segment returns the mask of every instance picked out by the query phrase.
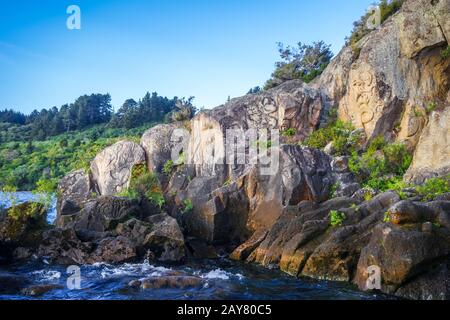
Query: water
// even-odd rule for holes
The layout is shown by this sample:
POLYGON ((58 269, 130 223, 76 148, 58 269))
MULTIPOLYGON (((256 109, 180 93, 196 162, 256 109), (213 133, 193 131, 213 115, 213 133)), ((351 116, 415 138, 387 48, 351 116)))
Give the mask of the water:
MULTIPOLYGON (((152 265, 148 262, 116 265, 100 264, 81 266, 81 290, 68 290, 67 285, 68 275, 65 267, 49 265, 42 261, 34 261, 24 265, 0 267, 0 300, 4 299, 23 300, 32 298, 22 294, 20 289, 13 290, 1 283, 2 276, 13 276, 17 282, 25 281, 28 283, 22 286, 49 284, 61 286, 35 299, 51 299, 64 300, 68 299, 121 300, 196 300, 223 299, 252 300, 261 299, 294 300, 298 299, 351 300, 385 299, 387 297, 359 292, 356 288, 345 283, 341 283, 294 278, 275 270, 270 270, 257 266, 233 262, 226 259, 206 260, 179 266, 152 265), (142 280, 149 277, 162 277, 174 275, 194 277, 199 280, 199 285, 190 289, 174 288, 149 289, 133 288, 128 285, 132 280, 142 280)), ((21 202, 36 199, 30 192, 19 192, 16 199, 21 202)), ((6 204, 5 196, 0 194, 0 203, 6 204)), ((54 208, 49 217, 49 222, 53 222, 54 218, 54 208)))
MULTIPOLYGON (((273 300, 307 300, 312 299, 331 300, 368 300, 386 298, 381 296, 359 292, 347 284, 294 278, 277 271, 269 270, 256 266, 246 265, 225 260, 218 261, 203 261, 198 263, 180 267, 156 266, 146 262, 139 264, 124 264, 116 266, 105 264, 99 264, 81 267, 81 290, 68 290, 66 284, 68 275, 64 267, 33 264, 0 270, 0 274, 5 272, 29 279, 34 284, 46 284, 61 285, 60 289, 49 292, 37 299, 64 300, 68 299, 81 300, 197 300, 223 299, 250 300, 264 299, 273 300), (199 287, 188 289, 134 289, 128 285, 130 281, 151 277, 162 277, 175 273, 189 276, 193 276, 201 280, 199 287)), ((17 300, 32 299, 19 293, 1 293, 0 287, 0 299, 12 299, 17 300)))

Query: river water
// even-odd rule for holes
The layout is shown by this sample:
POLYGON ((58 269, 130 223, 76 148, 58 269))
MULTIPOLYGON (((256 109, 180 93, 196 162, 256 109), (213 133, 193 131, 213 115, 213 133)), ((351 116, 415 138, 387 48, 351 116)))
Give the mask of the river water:
MULTIPOLYGON (((69 275, 65 267, 61 266, 48 265, 45 261, 32 261, 24 265, 0 267, 0 280, 7 278, 15 280, 6 283, 21 283, 25 286, 50 284, 60 286, 55 289, 39 297, 38 299, 83 299, 106 300, 153 300, 164 299, 175 300, 179 299, 186 300, 230 299, 245 300, 267 299, 290 300, 303 299, 339 300, 350 299, 363 300, 384 299, 388 297, 360 292, 350 284, 306 279, 298 279, 274 270, 270 270, 257 266, 239 263, 224 258, 216 260, 206 260, 180 266, 154 265, 147 262, 132 264, 111 265, 105 264, 100 264, 81 266, 81 288, 77 290, 70 290, 67 285, 69 275), (186 276, 191 276, 200 280, 200 284, 190 289, 135 289, 129 286, 130 281, 143 279, 151 277, 163 277, 175 274, 186 276)), ((0 300, 5 299, 23 300, 31 298, 22 294, 19 289, 8 286, 0 282, 0 300)), ((36 196, 27 192, 20 192, 16 194, 17 202, 35 200, 36 196)), ((0 204, 7 205, 11 198, 4 194, 0 194, 0 204)), ((54 222, 55 214, 54 205, 48 217, 50 223, 54 222)))

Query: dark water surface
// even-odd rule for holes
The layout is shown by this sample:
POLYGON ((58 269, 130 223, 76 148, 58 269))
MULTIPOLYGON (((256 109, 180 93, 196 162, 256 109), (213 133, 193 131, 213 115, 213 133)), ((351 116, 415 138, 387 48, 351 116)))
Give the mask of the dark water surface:
POLYGON ((0 299, 83 299, 106 300, 196 300, 224 299, 249 300, 262 299, 293 300, 300 299, 307 300, 311 299, 340 300, 346 299, 361 300, 386 299, 388 297, 359 292, 352 286, 342 283, 293 278, 277 271, 270 270, 257 266, 242 264, 223 259, 218 261, 204 261, 194 264, 179 267, 157 266, 145 262, 140 264, 126 264, 118 265, 98 264, 81 267, 81 290, 69 290, 66 285, 68 277, 65 267, 52 266, 44 264, 32 264, 0 269, 0 276, 6 274, 13 275, 19 279, 27 279, 32 284, 59 284, 61 288, 49 292, 39 297, 30 298, 20 293, 8 293, 6 288, 0 288, 0 299), (129 281, 153 277, 161 277, 172 274, 175 270, 190 276, 194 276, 202 279, 201 287, 190 289, 135 289, 128 286, 129 281))
MULTIPOLYGON (((348 284, 307 279, 297 279, 278 271, 270 270, 257 266, 233 262, 226 259, 219 260, 207 260, 177 267, 171 266, 153 265, 149 263, 112 265, 104 264, 98 264, 81 267, 81 290, 69 290, 67 286, 67 280, 70 275, 66 271, 66 267, 49 265, 44 262, 34 262, 23 265, 6 267, 0 267, 0 300, 9 299, 19 300, 28 299, 83 299, 106 300, 141 300, 152 299, 187 300, 234 299, 238 300, 273 299, 281 300, 312 299, 340 300, 347 299, 384 299, 388 297, 359 292, 356 288, 348 284), (170 275, 175 272, 201 279, 201 284, 198 288, 186 289, 135 289, 128 286, 129 282, 135 280, 140 280, 150 277, 162 277, 170 275), (32 285, 48 285, 60 285, 61 287, 38 297, 30 297, 22 294, 20 288, 32 285), (19 289, 13 287, 11 283, 15 284, 19 289)), ((21 192, 16 194, 16 199, 18 203, 30 200, 34 200, 36 196, 29 192, 21 192)), ((0 205, 8 205, 10 196, 0 193, 0 205)), ((53 223, 55 216, 54 205, 48 216, 49 223, 53 223)))

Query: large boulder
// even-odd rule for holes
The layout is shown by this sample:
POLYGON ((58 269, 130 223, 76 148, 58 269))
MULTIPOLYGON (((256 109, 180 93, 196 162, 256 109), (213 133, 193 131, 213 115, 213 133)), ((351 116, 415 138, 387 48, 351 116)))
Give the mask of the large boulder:
POLYGON ((184 259, 186 254, 185 249, 184 236, 176 220, 166 214, 150 216, 146 221, 132 219, 123 223, 118 225, 116 229, 117 234, 131 240, 136 248, 138 255, 145 256, 150 259, 162 262, 178 262, 184 259))
POLYGON ((129 185, 131 178, 133 166, 145 163, 145 152, 141 146, 133 142, 127 141, 120 141, 99 153, 91 163, 92 178, 99 195, 107 196, 108 195, 115 195, 126 189, 129 185))
POLYGON ((415 150, 413 161, 405 177, 406 181, 411 181, 417 183, 422 183, 425 179, 436 176, 442 176, 450 174, 450 100, 447 107, 443 110, 433 112, 428 123, 420 137, 418 144, 415 150))
MULTIPOLYGON (((182 145, 184 131, 180 130, 179 132, 175 131, 175 130, 184 128, 180 124, 177 123, 173 124, 162 124, 151 128, 144 133, 141 139, 141 145, 145 152, 147 160, 147 166, 151 172, 161 173, 165 163, 173 158, 172 154, 176 148, 176 146, 182 145)), ((178 156, 179 153, 174 154, 174 156, 178 156)), ((182 152, 182 149, 176 151, 182 152)))
POLYGON ((73 215, 61 216, 58 222, 57 226, 63 228, 73 228, 76 230, 88 230, 98 232, 103 232, 114 229, 118 224, 133 216, 139 217, 142 215, 142 211, 137 201, 124 198, 105 196, 87 201, 84 206, 80 211, 73 215))
POLYGON ((93 195, 93 189, 90 177, 84 170, 78 170, 68 174, 59 181, 57 192, 58 196, 57 203, 57 213, 56 224, 58 224, 62 216, 66 216, 74 214, 80 211, 84 207, 84 202, 90 199, 93 195))
POLYGON ((177 203, 183 203, 183 198, 192 201, 193 206, 192 210, 183 214, 181 218, 188 234, 212 243, 233 242, 241 243, 250 237, 253 233, 269 229, 275 222, 286 206, 295 205, 305 200, 321 202, 327 199, 334 181, 330 165, 331 159, 324 153, 318 150, 292 145, 284 145, 279 148, 273 148, 272 152, 279 152, 279 162, 274 169, 273 174, 265 174, 260 165, 247 165, 239 177, 234 179, 230 177, 226 183, 221 184, 217 177, 205 175, 195 177, 184 190, 180 190, 177 195, 180 199, 177 203))
POLYGON ((255 262, 268 267, 277 267, 294 276, 306 276, 323 279, 333 280, 350 281, 354 274, 358 261, 359 253, 369 242, 372 228, 383 220, 384 213, 391 205, 400 199, 393 191, 378 196, 369 202, 360 204, 358 200, 350 198, 335 198, 320 204, 309 201, 304 201, 294 206, 287 207, 277 221, 263 238, 251 238, 247 243, 242 245, 233 253, 231 257, 251 262, 255 262), (331 226, 331 211, 343 213, 344 217, 341 225, 331 226))
MULTIPOLYGON (((370 242, 362 251, 358 264, 356 276, 354 281, 363 290, 367 290, 368 268, 372 266, 376 266, 380 268, 381 274, 381 289, 385 292, 411 295, 410 289, 414 286, 413 283, 417 277, 428 273, 433 274, 434 266, 440 265, 442 260, 446 258, 450 252, 450 233, 448 229, 444 228, 439 228, 435 230, 422 230, 421 226, 405 228, 388 224, 380 224, 374 230, 370 242), (397 293, 397 290, 407 283, 407 287, 397 293)), ((450 292, 447 291, 442 294, 447 297, 450 292)))
POLYGON ((39 244, 42 238, 42 234, 47 226, 46 215, 46 208, 43 204, 37 203, 27 202, 4 210, 0 210, 0 257, 7 260, 14 258, 16 249, 23 248, 35 249, 39 244))

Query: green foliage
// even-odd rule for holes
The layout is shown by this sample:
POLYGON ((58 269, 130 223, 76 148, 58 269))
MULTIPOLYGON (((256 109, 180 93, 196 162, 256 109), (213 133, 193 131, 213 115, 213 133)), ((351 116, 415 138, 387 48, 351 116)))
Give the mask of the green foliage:
POLYGON ((74 170, 81 169, 89 170, 90 163, 95 156, 105 148, 121 140, 125 140, 138 141, 144 132, 154 124, 148 124, 141 127, 132 129, 109 128, 105 125, 100 125, 81 131, 68 133, 50 138, 45 141, 34 141, 31 155, 28 151, 28 142, 10 142, 0 144, 0 188, 7 186, 12 186, 24 191, 34 190, 38 187, 37 182, 40 180, 49 181, 53 181, 53 186, 56 187, 56 182, 68 173, 74 170), (67 147, 61 147, 61 141, 67 140, 67 147))
POLYGON ((175 110, 171 112, 173 113, 171 115, 172 121, 186 121, 192 119, 195 115, 197 111, 196 107, 192 104, 194 97, 190 97, 190 98, 186 100, 186 99, 177 100, 175 106, 175 110))
POLYGON ((346 220, 346 216, 344 213, 336 211, 337 210, 333 210, 331 211, 330 212, 330 225, 333 227, 342 226, 343 222, 346 220))
POLYGON ((133 168, 130 183, 130 185, 128 189, 118 194, 117 196, 128 197, 126 198, 141 200, 146 199, 157 206, 162 209, 165 204, 165 199, 160 185, 156 175, 148 171, 146 165, 138 165, 133 168))
POLYGON ((164 164, 162 172, 166 175, 169 176, 172 174, 174 167, 174 162, 171 160, 169 160, 164 164))
POLYGON ((340 120, 336 120, 328 124, 328 125, 313 132, 302 144, 311 147, 311 148, 322 149, 326 146, 331 142, 333 143, 333 147, 337 155, 343 155, 353 150, 357 143, 358 143, 359 137, 352 135, 354 128, 350 123, 346 123, 340 120))
POLYGON ((280 56, 282 61, 276 63, 276 70, 272 73, 272 78, 268 80, 264 88, 266 90, 270 89, 290 80, 299 79, 307 83, 311 81, 323 72, 333 57, 333 54, 330 49, 331 45, 327 45, 322 41, 315 42, 311 45, 306 45, 299 42, 296 47, 284 47, 283 43, 278 43, 280 56))
POLYGON ((428 179, 425 183, 416 187, 417 192, 422 196, 424 201, 429 201, 433 200, 438 196, 446 193, 450 193, 450 176, 440 178, 432 178, 428 179))
MULTIPOLYGON (((358 21, 354 22, 354 26, 352 32, 350 36, 347 40, 347 44, 351 46, 355 52, 358 56, 359 50, 357 43, 368 34, 373 31, 367 27, 367 23, 374 13, 372 12, 366 12, 358 21)), ((381 0, 377 5, 380 9, 380 22, 382 23, 386 21, 389 17, 398 12, 402 5, 405 0, 390 0, 392 1, 385 0, 381 0)))
POLYGON ((441 51, 441 54, 442 58, 446 59, 450 58, 450 46, 449 44, 446 48, 441 51))
POLYGON ((296 134, 296 130, 293 128, 289 128, 281 132, 282 136, 287 137, 294 137, 296 134))
POLYGON ((390 215, 390 213, 389 212, 385 212, 384 215, 383 222, 387 223, 391 222, 390 215))
POLYGON ((428 104, 426 108, 426 112, 427 114, 431 114, 437 107, 437 103, 433 102, 432 102, 428 104))
POLYGON ((337 191, 339 188, 341 183, 337 182, 333 184, 330 191, 330 198, 335 198, 336 196, 337 191))
POLYGON ((194 208, 192 201, 189 199, 185 199, 183 203, 183 207, 184 207, 182 211, 183 214, 187 213, 192 212, 192 211, 194 208))
POLYGON ((352 152, 349 162, 349 169, 360 181, 364 187, 369 187, 376 190, 382 191, 391 190, 392 187, 400 188, 400 181, 408 169, 412 161, 412 154, 407 150, 406 146, 400 143, 387 144, 382 136, 373 139, 369 145, 366 152, 359 154, 355 151, 352 152))

